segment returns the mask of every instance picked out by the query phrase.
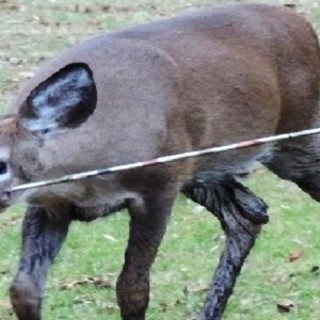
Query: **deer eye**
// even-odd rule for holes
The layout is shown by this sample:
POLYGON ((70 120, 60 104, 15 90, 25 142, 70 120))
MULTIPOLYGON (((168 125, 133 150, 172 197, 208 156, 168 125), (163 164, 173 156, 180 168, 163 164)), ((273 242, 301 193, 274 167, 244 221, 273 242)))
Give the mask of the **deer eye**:
POLYGON ((0 161, 0 175, 2 174, 6 174, 7 172, 7 163, 3 161, 0 161))

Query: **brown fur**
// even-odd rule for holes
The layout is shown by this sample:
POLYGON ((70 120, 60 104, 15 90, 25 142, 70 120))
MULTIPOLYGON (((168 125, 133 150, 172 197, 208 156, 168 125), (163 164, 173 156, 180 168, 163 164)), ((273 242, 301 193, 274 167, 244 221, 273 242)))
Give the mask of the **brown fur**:
MULTIPOLYGON (((18 113, 15 120, 16 129, 13 133, 6 119, 0 121, 0 146, 10 148, 9 161, 13 176, 1 184, 2 189, 25 182, 57 177, 66 174, 153 158, 165 155, 290 131, 316 127, 319 114, 319 78, 320 54, 318 40, 309 23, 291 9, 264 5, 229 5, 182 15, 172 19, 95 37, 81 43, 63 52, 43 66, 21 91, 15 103, 18 113), (48 134, 48 129, 31 132, 24 124, 32 124, 38 112, 31 106, 34 96, 46 91, 57 78, 61 80, 69 65, 77 72, 77 63, 89 67, 97 93, 97 103, 94 111, 84 122, 66 126, 64 132, 48 134), (9 141, 6 132, 12 132, 9 141)), ((41 268, 36 270, 23 265, 39 253, 37 247, 28 237, 30 226, 44 223, 50 231, 50 237, 45 228, 37 231, 37 242, 46 245, 52 240, 56 245, 54 253, 43 258, 51 262, 60 247, 67 229, 49 222, 65 215, 71 220, 77 218, 90 220, 101 215, 101 207, 111 213, 120 207, 127 206, 132 219, 125 266, 118 282, 118 299, 123 320, 144 319, 149 297, 149 270, 162 238, 175 195, 191 177, 211 172, 212 176, 233 175, 239 169, 257 160, 261 161, 283 178, 292 180, 319 201, 320 195, 317 187, 319 174, 318 137, 298 139, 293 142, 252 148, 145 169, 134 170, 112 176, 91 178, 77 182, 35 190, 22 195, 13 195, 9 203, 7 193, 0 194, 3 208, 16 201, 18 196, 25 197, 30 207, 26 216, 24 247, 17 279, 26 274, 35 279, 38 272, 46 274, 41 268)), ((14 301, 25 292, 24 286, 13 285, 14 301)), ((20 320, 34 320, 37 318, 26 318, 15 303, 15 310, 20 320)), ((61 101, 52 93, 48 101, 61 101)), ((46 277, 42 276, 39 288, 40 292, 46 277)), ((59 125, 67 119, 58 117, 59 125)), ((39 308, 30 304, 27 308, 39 308)))

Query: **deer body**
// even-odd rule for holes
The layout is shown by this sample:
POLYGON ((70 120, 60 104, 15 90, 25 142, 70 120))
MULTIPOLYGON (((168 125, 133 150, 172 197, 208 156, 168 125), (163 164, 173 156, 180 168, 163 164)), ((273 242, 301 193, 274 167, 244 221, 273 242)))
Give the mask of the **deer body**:
MULTIPOLYGON (((20 320, 40 320, 41 296, 48 266, 58 252, 72 219, 88 220, 127 207, 131 218, 130 234, 125 265, 116 285, 122 320, 144 320, 149 294, 149 271, 164 233, 166 224, 176 194, 193 176, 200 177, 209 172, 213 176, 233 175, 239 168, 256 160, 261 161, 283 178, 293 181, 319 201, 319 192, 315 187, 319 169, 309 164, 319 162, 318 138, 300 138, 288 145, 284 143, 237 151, 117 174, 87 179, 77 182, 44 188, 17 195, 6 192, 9 187, 21 183, 57 177, 66 174, 154 158, 160 156, 274 134, 315 127, 318 116, 320 51, 316 35, 306 20, 289 9, 262 5, 233 5, 184 15, 168 20, 92 38, 65 51, 42 67, 22 90, 16 101, 17 114, 4 118, 0 124, 0 145, 4 153, 0 158, 8 167, 0 181, 2 193, 0 197, 3 209, 24 196, 29 205, 24 224, 22 256, 19 269, 11 290, 14 309, 20 320), (36 266, 31 260, 43 254, 36 266), (44 245, 41 253, 33 241, 44 245), (51 251, 45 250, 50 243, 51 251), (300 162, 305 155, 307 160, 300 162)), ((202 319, 218 319, 213 314, 202 319)))

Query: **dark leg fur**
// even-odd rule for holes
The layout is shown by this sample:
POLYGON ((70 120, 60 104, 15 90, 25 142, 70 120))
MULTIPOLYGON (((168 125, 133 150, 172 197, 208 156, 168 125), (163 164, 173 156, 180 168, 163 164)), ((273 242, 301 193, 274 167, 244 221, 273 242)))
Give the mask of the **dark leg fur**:
POLYGON ((122 320, 144 320, 149 300, 149 275, 151 266, 156 256, 160 244, 165 232, 167 223, 171 210, 173 201, 172 196, 161 195, 159 196, 147 198, 145 202, 145 208, 129 208, 129 212, 131 217, 130 230, 128 245, 125 256, 125 261, 123 269, 118 279, 117 286, 117 295, 118 301, 121 311, 122 320))
POLYGON ((55 257, 58 253, 67 233, 70 220, 68 217, 68 212, 63 212, 59 215, 52 216, 43 208, 28 208, 23 222, 22 239, 22 251, 18 271, 12 284, 10 291, 12 304, 15 312, 19 320, 41 320, 41 304, 43 289, 46 281, 48 269, 52 263, 55 257))
POLYGON ((225 176, 221 179, 208 176, 201 179, 194 179, 186 185, 182 191, 188 197, 206 208, 218 218, 226 235, 226 246, 221 256, 219 264, 214 275, 212 284, 207 295, 203 310, 199 318, 201 320, 219 320, 222 316, 229 297, 232 293, 238 275, 247 256, 254 245, 256 238, 260 231, 262 224, 268 222, 268 217, 266 213, 267 207, 263 200, 254 195, 251 191, 242 185, 231 176, 225 176))
MULTIPOLYGON (((266 207, 263 202, 231 177, 225 177, 219 181, 208 177, 202 180, 195 179, 186 186, 183 191, 186 195, 203 206, 216 215, 227 235, 227 246, 214 277, 212 287, 207 297, 203 314, 201 319, 210 320, 220 319, 243 263, 252 246, 260 229, 259 224, 267 222, 266 207)), ((129 206, 129 210, 131 217, 130 232, 124 267, 119 277, 117 285, 117 296, 123 320, 144 320, 149 300, 149 273, 165 231, 175 192, 168 192, 146 197, 144 208, 129 206)), ((29 208, 25 217, 23 225, 23 244, 19 269, 11 288, 11 298, 15 312, 20 320, 40 320, 41 298, 48 270, 59 250, 66 236, 71 219, 71 211, 61 212, 52 216, 44 208, 29 208)))
POLYGON ((267 167, 281 178, 287 180, 289 180, 297 184, 302 190, 308 194, 315 200, 319 202, 320 200, 320 154, 319 150, 320 144, 320 139, 317 137, 311 137, 311 136, 304 139, 297 139, 292 143, 284 143, 279 145, 274 154, 274 157, 264 163, 267 167), (298 141, 302 141, 299 144, 298 141))

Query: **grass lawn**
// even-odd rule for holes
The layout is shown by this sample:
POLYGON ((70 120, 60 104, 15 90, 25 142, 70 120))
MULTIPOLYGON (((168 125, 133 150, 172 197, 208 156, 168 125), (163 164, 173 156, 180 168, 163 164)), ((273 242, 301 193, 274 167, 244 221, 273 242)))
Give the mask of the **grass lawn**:
MULTIPOLYGON (((256 193, 265 199, 270 206, 271 221, 264 229, 253 251, 246 264, 227 309, 224 320, 267 320, 288 319, 293 320, 320 319, 320 223, 320 206, 290 183, 280 180, 262 168, 245 181, 256 193), (278 305, 291 305, 289 312, 282 312, 284 308, 279 309, 278 305)), ((223 3, 229 1, 199 0, 154 1, 104 0, 89 1, 79 0, 0 0, 0 107, 5 113, 22 82, 29 78, 40 63, 66 47, 92 34, 171 16, 186 8, 194 6, 207 6, 213 3, 223 3)), ((119 312, 116 304, 114 286, 123 261, 123 254, 128 234, 127 217, 124 211, 108 219, 98 220, 90 224, 74 223, 64 247, 50 273, 44 304, 45 319, 87 320, 119 319, 119 312)), ((204 210, 181 197, 177 201, 167 235, 160 251, 152 272, 152 298, 148 314, 149 320, 188 320, 200 309, 209 282, 223 246, 223 235, 216 220, 204 210)), ((22 204, 0 216, 0 320, 13 319, 8 296, 8 288, 17 263, 20 243, 20 226, 24 209, 22 204)), ((315 0, 292 1, 311 19, 320 34, 320 4, 315 0)), ((284 3, 285 1, 268 0, 269 3, 284 3)))

